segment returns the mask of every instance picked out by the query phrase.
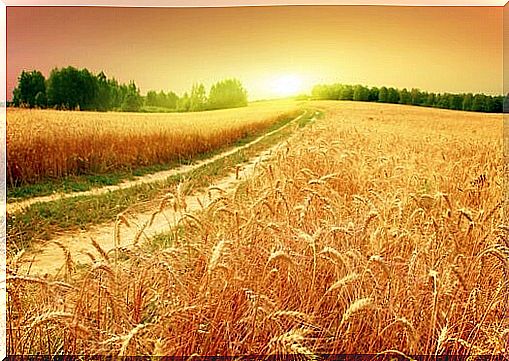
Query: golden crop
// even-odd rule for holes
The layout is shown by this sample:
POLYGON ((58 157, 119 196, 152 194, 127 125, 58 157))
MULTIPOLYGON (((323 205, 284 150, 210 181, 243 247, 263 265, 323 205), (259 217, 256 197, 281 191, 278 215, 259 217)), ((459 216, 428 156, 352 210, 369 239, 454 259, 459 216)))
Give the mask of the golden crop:
POLYGON ((71 284, 9 276, 8 352, 13 354, 62 352, 71 354, 158 355, 181 355, 300 354, 310 360, 320 353, 397 353, 428 355, 506 354, 509 334, 508 301, 509 293, 508 227, 504 225, 502 209, 503 194, 502 117, 497 116, 389 105, 337 102, 318 102, 313 105, 324 110, 327 116, 306 127, 300 135, 284 146, 233 195, 223 197, 192 219, 186 218, 172 246, 149 255, 138 248, 124 254, 125 261, 116 265, 112 256, 96 254, 96 263, 83 275, 75 274, 71 284))
POLYGON ((46 110, 31 110, 9 109, 7 116, 7 148, 8 170, 7 180, 10 185, 37 181, 47 178, 56 178, 69 175, 90 174, 99 174, 121 169, 130 169, 136 167, 163 164, 182 159, 188 159, 200 153, 209 152, 270 127, 280 117, 295 109, 295 103, 285 102, 254 104, 246 108, 194 113, 161 113, 163 114, 78 112, 46 110))

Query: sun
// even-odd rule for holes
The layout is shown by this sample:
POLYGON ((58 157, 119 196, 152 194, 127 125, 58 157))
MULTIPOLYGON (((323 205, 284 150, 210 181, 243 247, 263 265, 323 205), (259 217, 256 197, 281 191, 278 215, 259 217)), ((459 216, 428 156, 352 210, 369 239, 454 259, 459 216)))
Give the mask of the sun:
POLYGON ((297 95, 302 89, 302 79, 298 75, 292 74, 282 75, 277 77, 273 79, 272 84, 272 89, 274 93, 280 96, 288 96, 297 95))

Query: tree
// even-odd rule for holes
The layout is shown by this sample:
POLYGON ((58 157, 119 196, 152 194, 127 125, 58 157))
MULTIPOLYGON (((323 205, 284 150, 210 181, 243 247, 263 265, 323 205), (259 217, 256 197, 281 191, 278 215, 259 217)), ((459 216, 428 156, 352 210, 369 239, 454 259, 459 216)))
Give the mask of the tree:
POLYGON ((426 106, 430 107, 434 107, 435 105, 436 99, 436 95, 433 93, 429 93, 424 104, 426 106))
POLYGON ((504 105, 505 97, 503 96, 498 96, 494 98, 494 112, 499 113, 503 113, 504 111, 504 105))
POLYGON ((458 110, 462 110, 463 108, 464 95, 458 94, 451 94, 449 98, 449 109, 458 110))
POLYGON ((340 100, 341 98, 344 86, 338 83, 336 83, 329 86, 327 88, 327 94, 328 98, 326 99, 335 100, 340 100))
POLYGON ((353 100, 356 101, 367 101, 369 100, 370 92, 368 88, 360 85, 356 85, 354 88, 353 93, 353 100))
POLYGON ((435 106, 439 108, 446 109, 448 108, 450 104, 450 99, 449 101, 450 95, 451 94, 446 93, 444 94, 438 94, 436 98, 435 106))
POLYGON ((410 95, 411 97, 411 104, 414 105, 422 105, 424 101, 423 96, 419 89, 413 88, 411 91, 410 95))
POLYGON ((353 100, 354 94, 354 88, 350 85, 342 85, 341 88, 340 95, 339 99, 344 100, 353 100))
POLYGON ((96 102, 98 91, 97 78, 86 69, 79 70, 70 66, 62 69, 53 69, 48 80, 48 84, 47 95, 49 104, 58 108, 73 109, 77 108, 89 110, 96 109, 96 102))
MULTIPOLYGON (((163 90, 158 93, 155 91, 148 91, 145 100, 145 105, 170 109, 177 109, 177 103, 178 97, 175 93, 171 91, 166 94, 163 90)), ((205 91, 203 88, 203 94, 205 91)))
POLYGON ((215 84, 211 87, 209 95, 208 104, 208 109, 216 109, 231 108, 247 106, 247 93, 239 80, 235 79, 226 79, 215 84))
POLYGON ((45 92, 39 91, 35 97, 34 106, 40 108, 46 108, 47 104, 47 100, 45 92))
POLYGON ((122 105, 122 111, 131 112, 138 112, 141 107, 143 102, 138 90, 134 82, 131 82, 128 87, 128 89, 127 93, 124 98, 122 105))
MULTIPOLYGON (((30 72, 24 71, 23 70, 18 79, 18 83, 17 87, 13 90, 13 102, 15 106, 27 106, 31 108, 37 106, 36 101, 36 97, 39 93, 44 94, 45 99, 46 90, 45 79, 40 71, 34 70, 30 72)), ((38 97, 41 102, 42 99, 42 95, 38 97)))
POLYGON ((116 110, 120 110, 125 96, 127 93, 127 87, 124 85, 120 85, 116 79, 112 78, 107 80, 107 84, 109 89, 110 97, 110 109, 116 110))
POLYGON ((321 84, 313 87, 312 94, 315 99, 332 99, 363 101, 377 101, 383 103, 398 103, 408 105, 435 107, 446 109, 485 112, 503 112, 509 108, 507 98, 503 96, 490 96, 483 94, 457 94, 445 93, 439 94, 424 92, 416 88, 412 88, 410 92, 405 88, 401 89, 382 87, 379 89, 375 87, 370 89, 361 85, 355 85, 331 84, 329 85, 321 84))
POLYGON ((485 95, 480 94, 476 94, 473 98, 472 109, 474 111, 482 112, 486 110, 486 99, 485 95))
POLYGON ((177 103, 177 111, 182 112, 188 112, 190 108, 190 101, 189 96, 186 91, 183 96, 179 98, 179 99, 177 103))
POLYGON ((201 111, 205 109, 207 103, 206 94, 205 88, 203 84, 195 84, 192 88, 190 97, 189 102, 189 110, 192 111, 201 111))
POLYGON ((472 109, 473 101, 473 95, 474 94, 471 93, 467 94, 463 97, 462 110, 469 111, 473 110, 472 109))
POLYGON ((380 90, 376 87, 374 87, 369 90, 369 96, 368 100, 371 102, 375 102, 379 100, 379 92, 380 90))
MULTIPOLYGON (((148 91, 146 96, 145 103, 148 106, 158 106, 158 94, 154 91, 148 91)), ((164 94, 163 92, 160 93, 164 94)))
POLYGON ((402 104, 408 105, 412 104, 412 97, 410 92, 405 88, 399 92, 399 103, 402 104))
POLYGON ((388 102, 388 90, 385 86, 381 88, 380 87, 379 96, 379 102, 386 103, 388 102))
POLYGON ((112 94, 110 85, 107 78, 105 74, 101 71, 96 77, 96 81, 97 87, 95 97, 94 106, 95 110, 104 111, 110 110, 112 106, 111 101, 112 103, 112 94))
POLYGON ((327 91, 329 87, 325 85, 317 85, 315 86, 314 86, 311 93, 312 93, 312 97, 316 99, 327 100, 325 99, 330 99, 328 96, 327 91))
POLYGON ((400 97, 398 90, 392 87, 388 89, 387 102, 396 104, 399 103, 400 97))
POLYGON ((176 93, 175 93, 171 91, 170 92, 166 94, 165 101, 165 107, 171 109, 176 109, 178 100, 179 99, 176 93))
POLYGON ((503 97, 499 96, 485 96, 485 105, 484 110, 485 112, 494 113, 499 113, 503 112, 503 97))

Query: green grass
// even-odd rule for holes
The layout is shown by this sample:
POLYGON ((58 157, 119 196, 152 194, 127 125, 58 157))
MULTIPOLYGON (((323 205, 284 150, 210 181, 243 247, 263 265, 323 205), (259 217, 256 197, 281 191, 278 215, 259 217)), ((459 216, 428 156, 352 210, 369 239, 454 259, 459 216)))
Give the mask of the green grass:
POLYGON ((183 239, 185 236, 185 226, 180 225, 171 231, 159 234, 151 238, 150 242, 143 244, 145 252, 153 252, 157 250, 168 248, 174 246, 175 242, 179 239, 183 239))
MULTIPOLYGON (((79 196, 42 203, 35 203, 22 212, 7 215, 7 247, 9 253, 18 251, 29 246, 34 239, 49 239, 64 231, 71 230, 87 229, 91 226, 114 220, 118 214, 129 209, 134 211, 143 209, 149 201, 163 195, 168 192, 174 192, 179 182, 185 179, 187 183, 194 191, 209 186, 216 179, 227 175, 234 171, 235 166, 244 162, 269 147, 287 138, 292 132, 290 127, 264 138, 261 142, 188 172, 170 177, 163 181, 140 185, 99 195, 79 196)), ((304 126, 312 118, 313 112, 309 112, 299 121, 299 126, 304 126)))
POLYGON ((71 193, 88 191, 94 188, 116 185, 128 180, 132 180, 136 177, 140 177, 145 175, 167 170, 209 158, 233 148, 247 144, 263 134, 270 132, 283 126, 297 115, 293 111, 290 115, 276 122, 262 132, 247 135, 247 136, 213 151, 199 154, 195 156, 164 164, 158 164, 108 173, 109 174, 74 175, 56 179, 49 179, 33 184, 26 184, 10 188, 7 188, 7 202, 10 203, 30 198, 37 197, 46 196, 57 193, 71 193))
POLYGON ((139 111, 139 112, 148 113, 169 113, 176 112, 176 109, 172 109, 164 107, 152 106, 143 106, 139 111))

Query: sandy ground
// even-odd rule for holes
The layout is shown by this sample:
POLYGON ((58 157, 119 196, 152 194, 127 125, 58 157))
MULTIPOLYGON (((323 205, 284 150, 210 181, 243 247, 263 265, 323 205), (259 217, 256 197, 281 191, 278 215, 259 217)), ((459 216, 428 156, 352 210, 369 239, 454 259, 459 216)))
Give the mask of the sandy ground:
MULTIPOLYGON (((90 230, 77 232, 67 232, 43 243, 35 243, 23 255, 19 260, 20 268, 18 274, 43 275, 55 275, 63 273, 66 256, 64 250, 59 245, 63 245, 69 252, 74 263, 86 264, 92 262, 87 252, 98 258, 99 254, 92 244, 91 239, 95 240, 105 251, 113 250, 116 246, 125 247, 132 246, 142 227, 144 231, 138 239, 142 242, 159 234, 170 231, 177 223, 184 213, 192 213, 200 210, 219 196, 224 196, 223 192, 216 190, 207 190, 190 194, 185 197, 186 208, 175 211, 171 201, 161 212, 156 214, 150 226, 143 228, 149 222, 156 210, 134 214, 126 215, 128 226, 124 223, 116 228, 116 221, 92 227, 90 230), (115 228, 118 229, 119 236, 115 238, 115 228), (115 246, 115 239, 119 241, 115 246)), ((218 188, 227 193, 231 193, 235 190, 239 183, 251 176, 256 168, 257 164, 267 161, 276 150, 287 142, 285 141, 264 151, 244 164, 238 174, 234 172, 210 185, 210 188, 218 188)), ((281 129, 269 133, 244 146, 222 154, 223 157, 259 141, 265 137, 281 129)), ((176 170, 165 172, 165 176, 159 175, 157 179, 163 179, 170 174, 175 174, 176 170)), ((283 127, 291 126, 296 121, 292 121, 283 127)), ((208 160, 200 163, 202 165, 213 160, 208 160)), ((198 165, 194 165, 185 168, 190 169, 198 165)), ((295 137, 295 133, 291 137, 295 137)))
POLYGON ((199 161, 190 165, 184 165, 168 170, 146 175, 132 180, 126 181, 116 185, 101 187, 82 192, 64 193, 58 193, 46 196, 35 197, 17 202, 7 203, 6 208, 7 213, 14 213, 19 212, 33 204, 37 203, 41 203, 79 196, 98 195, 104 194, 109 192, 127 188, 146 183, 151 183, 165 180, 169 177, 178 174, 188 172, 235 153, 240 150, 247 148, 280 131, 295 123, 299 119, 303 116, 303 114, 279 128, 270 132, 266 133, 252 141, 242 146, 234 148, 228 151, 223 152, 205 160, 199 161))

